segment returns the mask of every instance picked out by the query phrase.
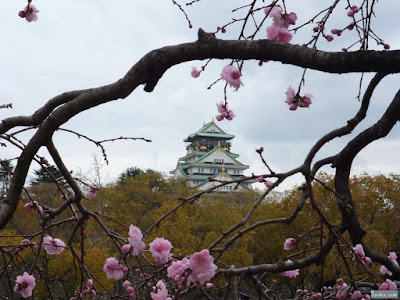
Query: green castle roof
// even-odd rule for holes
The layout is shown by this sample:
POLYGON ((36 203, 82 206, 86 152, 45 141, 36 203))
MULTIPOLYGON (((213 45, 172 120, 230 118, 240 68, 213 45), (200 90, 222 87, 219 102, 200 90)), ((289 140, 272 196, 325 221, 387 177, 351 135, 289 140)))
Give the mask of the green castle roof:
POLYGON ((233 138, 236 136, 229 134, 225 133, 222 129, 217 126, 214 121, 213 121, 206 124, 200 129, 196 132, 191 134, 186 138, 185 137, 184 142, 189 142, 193 141, 196 136, 201 137, 211 137, 224 139, 228 140, 233 138), (207 131, 211 126, 215 126, 215 127, 219 132, 207 132, 207 131))

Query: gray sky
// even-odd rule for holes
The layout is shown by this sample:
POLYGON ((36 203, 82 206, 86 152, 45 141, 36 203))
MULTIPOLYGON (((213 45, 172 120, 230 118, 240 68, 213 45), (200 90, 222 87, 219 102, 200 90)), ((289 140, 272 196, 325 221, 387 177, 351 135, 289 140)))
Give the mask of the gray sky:
MULTIPOLYGON (((40 11, 38 22, 27 23, 16 15, 27 3, 21 0, 8 1, 0 0, 0 35, 2 54, 0 58, 0 104, 13 102, 14 109, 0 109, 0 118, 18 115, 29 115, 57 94, 70 90, 94 87, 114 82, 124 75, 133 64, 149 51, 163 46, 196 41, 198 27, 210 32, 230 21, 232 17, 241 18, 241 13, 231 14, 233 1, 239 6, 243 1, 219 0, 213 8, 210 1, 202 1, 185 9, 193 23, 193 29, 189 29, 185 17, 170 1, 127 0, 69 1, 32 1, 40 11)), ((258 174, 266 172, 254 149, 264 146, 266 160, 275 171, 286 171, 301 164, 307 152, 316 140, 329 131, 346 123, 357 111, 359 104, 357 97, 360 74, 335 75, 312 71, 307 71, 306 86, 301 90, 315 95, 310 109, 289 110, 285 102, 285 92, 289 85, 297 88, 302 73, 301 69, 270 61, 260 68, 255 60, 246 63, 242 76, 243 85, 238 92, 228 89, 229 104, 237 116, 233 121, 225 120, 217 124, 225 131, 235 135, 232 151, 240 154, 239 161, 252 167, 250 171, 258 174)), ((206 88, 218 78, 223 66, 231 62, 214 60, 197 80, 190 77, 191 66, 201 67, 204 62, 197 61, 185 63, 168 70, 152 93, 146 93, 140 87, 126 99, 112 102, 85 112, 72 119, 64 126, 98 140, 122 136, 143 137, 153 140, 153 143, 126 141, 105 144, 110 164, 104 171, 112 179, 131 165, 167 172, 175 168, 177 159, 185 154, 183 139, 209 121, 217 114, 216 103, 223 100, 223 82, 218 82, 210 91, 206 88)), ((361 152, 354 163, 353 175, 363 172, 376 173, 399 173, 400 133, 398 124, 386 139, 374 143, 361 152)), ((91 169, 93 154, 102 155, 99 148, 70 134, 56 132, 55 141, 69 169, 86 173, 91 169)), ((373 30, 395 49, 400 49, 398 7, 396 0, 388 0, 377 3, 373 30)), ((375 92, 367 118, 352 136, 374 123, 382 114, 398 90, 400 75, 392 75, 382 81, 375 92)), ((297 24, 307 20, 320 10, 324 1, 286 1, 288 10, 296 12, 299 18, 297 24)), ((355 30, 345 32, 330 43, 322 40, 319 44, 320 49, 337 51, 355 41, 357 37, 355 30)), ((339 7, 327 29, 346 26, 349 21, 344 7, 339 7)), ((334 154, 344 146, 349 136, 326 146, 318 157, 334 154)), ((294 36, 292 44, 302 44, 309 39, 313 27, 308 27, 294 36)), ((0 158, 17 157, 18 151, 10 146, 1 149, 0 158)), ((237 33, 234 26, 218 38, 236 39, 237 33)), ((288 188, 302 181, 297 177, 284 184, 281 188, 288 188)), ((265 28, 272 23, 269 18, 262 29, 259 38, 265 38, 265 28)), ((365 74, 363 89, 372 74, 365 74)), ((370 49, 383 49, 372 41, 370 49)), ((42 149, 40 155, 50 156, 42 149)), ((27 141, 28 133, 20 138, 27 141)))

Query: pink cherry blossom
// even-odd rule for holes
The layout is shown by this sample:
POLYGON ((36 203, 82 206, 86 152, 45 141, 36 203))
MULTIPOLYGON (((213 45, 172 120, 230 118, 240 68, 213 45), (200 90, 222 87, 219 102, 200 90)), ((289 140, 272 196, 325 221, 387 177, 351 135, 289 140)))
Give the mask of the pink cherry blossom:
POLYGON ((388 258, 398 266, 399 266, 398 262, 397 261, 397 256, 396 252, 390 252, 388 258))
POLYGON ((223 68, 221 75, 221 79, 226 80, 226 81, 230 86, 235 88, 235 91, 237 91, 243 83, 242 83, 240 79, 241 75, 239 70, 232 66, 230 66, 228 65, 223 68))
MULTIPOLYGON (((290 278, 297 278, 295 277, 299 275, 299 269, 294 269, 296 270, 291 270, 285 271, 279 274, 282 276, 286 276, 290 278)), ((292 261, 291 260, 287 260, 287 263, 292 263, 292 261)))
POLYGON ((135 256, 139 254, 146 248, 146 244, 142 241, 143 237, 142 233, 141 233, 140 229, 135 226, 131 224, 129 230, 129 236, 128 240, 130 244, 133 248, 133 255, 135 256))
POLYGON ((194 66, 192 66, 191 76, 194 78, 198 78, 200 75, 200 71, 194 66))
POLYGON ((28 247, 30 246, 30 240, 28 239, 23 239, 21 242, 21 244, 20 249, 23 250, 28 247))
POLYGON ((349 10, 347 13, 347 14, 349 17, 353 17, 355 13, 353 10, 349 10))
POLYGON ((129 280, 125 280, 122 285, 123 285, 123 286, 126 290, 131 284, 129 280))
POLYGON ((155 288, 154 286, 155 292, 150 293, 153 300, 170 300, 173 298, 169 297, 168 296, 168 291, 163 281, 161 280, 156 284, 155 288))
POLYGON ((63 203, 64 202, 67 200, 65 196, 63 195, 61 195, 60 199, 63 203))
POLYGON ((189 261, 187 258, 183 258, 182 260, 177 261, 173 261, 171 265, 167 268, 167 276, 172 279, 173 279, 177 282, 180 283, 184 280, 186 268, 187 270, 189 267, 189 261))
POLYGON ((297 20, 297 16, 293 11, 289 14, 287 14, 283 13, 283 10, 280 5, 275 5, 272 9, 269 7, 265 8, 264 11, 269 17, 273 18, 273 21, 274 25, 284 28, 288 28, 291 25, 295 25, 295 21, 297 20))
POLYGON ((43 210, 42 205, 41 207, 37 201, 32 201, 24 205, 25 210, 28 210, 33 209, 36 215, 42 216, 44 211, 43 210))
POLYGON ((306 93, 305 93, 300 102, 300 106, 302 107, 306 107, 307 108, 312 104, 312 100, 310 99, 314 96, 313 95, 306 93))
POLYGON ((352 299, 361 299, 362 297, 362 295, 360 291, 358 290, 354 291, 354 292, 352 296, 352 299))
POLYGON ((37 14, 39 11, 33 4, 29 4, 21 11, 17 14, 22 18, 25 18, 28 22, 37 21, 38 17, 37 14), (28 8, 29 6, 29 10, 28 8))
POLYGON ((216 119, 219 121, 221 121, 225 118, 230 121, 231 120, 235 117, 235 116, 234 112, 230 109, 229 110, 228 104, 225 104, 222 102, 216 104, 218 109, 219 115, 216 115, 216 119))
POLYGON ((149 244, 150 250, 151 253, 157 264, 166 264, 171 256, 170 250, 171 252, 172 245, 169 240, 165 240, 164 238, 156 238, 153 242, 149 244))
POLYGON ((288 98, 284 101, 289 105, 289 109, 292 110, 296 110, 298 106, 294 99, 295 97, 295 91, 290 85, 288 89, 285 93, 287 97, 288 98))
POLYGON ((386 268, 386 266, 382 265, 380 268, 380 273, 383 275, 388 274, 390 276, 394 275, 393 274, 391 271, 386 268))
POLYGON ((268 7, 264 8, 264 13, 270 17, 274 18, 275 17, 279 17, 279 15, 281 15, 283 11, 280 5, 276 5, 273 7, 268 7))
POLYGON ((212 288, 213 286, 213 284, 211 283, 207 283, 206 286, 208 289, 212 288))
POLYGON ((86 282, 86 286, 90 288, 93 286, 93 280, 92 279, 88 279, 86 282))
POLYGON ((88 193, 87 196, 87 197, 90 201, 92 199, 96 196, 96 189, 91 188, 88 193))
POLYGON ((205 281, 209 281, 215 274, 216 269, 217 271, 217 266, 213 263, 214 259, 209 253, 210 252, 206 249, 200 252, 194 253, 189 259, 189 266, 192 271, 188 277, 188 282, 193 282, 197 281, 199 284, 204 285, 205 281))
POLYGON ((291 278, 297 278, 295 277, 299 275, 299 269, 294 269, 296 270, 291 270, 280 273, 280 275, 285 276, 291 278))
POLYGON ((386 279, 386 281, 382 283, 379 287, 379 290, 395 290, 397 289, 397 285, 395 283, 388 279, 386 279))
POLYGON ((267 188, 271 188, 273 186, 273 182, 268 180, 266 182, 265 180, 265 185, 267 188))
POLYGON ((364 254, 363 246, 360 244, 356 244, 355 248, 354 246, 353 249, 353 250, 355 253, 356 254, 362 259, 365 257, 365 252, 364 254))
POLYGON ((347 297, 347 293, 344 291, 338 291, 336 295, 336 298, 339 299, 346 299, 347 297))
POLYGON ((205 249, 200 252, 193 253, 189 260, 189 265, 193 272, 199 272, 197 273, 205 272, 208 270, 213 263, 214 259, 209 253, 209 249, 205 249))
POLYGON ((293 249, 296 241, 294 238, 288 238, 284 243, 284 250, 289 250, 293 249))
POLYGON ((49 255, 50 254, 58 254, 62 252, 65 248, 65 243, 61 240, 57 238, 53 239, 51 236, 47 236, 43 238, 43 247, 49 255))
POLYGON ((261 176, 257 178, 257 180, 260 184, 261 183, 265 182, 265 179, 261 176))
POLYGON ((129 293, 130 294, 134 292, 134 288, 131 286, 130 286, 126 288, 128 294, 129 293))
POLYGON ((117 280, 121 279, 124 275, 124 274, 122 270, 123 266, 119 264, 119 262, 115 257, 111 257, 106 259, 106 262, 103 268, 103 269, 106 273, 107 278, 110 279, 112 278, 117 280))
POLYGON ((327 35, 326 38, 329 43, 331 41, 335 38, 331 35, 327 35))
POLYGON ((15 292, 19 293, 25 298, 32 296, 32 292, 36 284, 34 276, 29 274, 25 271, 22 276, 17 276, 16 280, 16 284, 14 288, 15 292))
POLYGON ((295 90, 290 86, 286 92, 285 91, 286 97, 285 104, 286 102, 289 106, 290 111, 291 110, 296 110, 297 108, 298 107, 307 108, 312 104, 312 100, 313 95, 307 93, 306 92, 302 98, 300 95, 296 94, 295 90))
POLYGON ((129 253, 132 248, 133 247, 129 244, 126 244, 122 246, 122 251, 125 253, 129 253))
POLYGON ((292 39, 293 35, 293 34, 289 32, 286 28, 277 26, 274 24, 273 24, 268 27, 267 28, 267 38, 273 41, 287 43, 292 39))
MULTIPOLYGON (((396 252, 390 252, 388 258, 397 266, 399 266, 399 263, 397 261, 397 256, 396 252)), ((386 268, 387 267, 383 265, 380 267, 380 271, 382 275, 387 274, 390 276, 391 276, 394 274, 386 268)))

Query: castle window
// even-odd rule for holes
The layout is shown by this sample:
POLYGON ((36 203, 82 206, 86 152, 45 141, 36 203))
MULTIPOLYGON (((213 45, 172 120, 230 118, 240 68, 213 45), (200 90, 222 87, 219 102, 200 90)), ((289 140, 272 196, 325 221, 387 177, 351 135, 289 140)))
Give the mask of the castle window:
POLYGON ((214 159, 214 163, 222 163, 220 164, 224 163, 224 159, 214 159))

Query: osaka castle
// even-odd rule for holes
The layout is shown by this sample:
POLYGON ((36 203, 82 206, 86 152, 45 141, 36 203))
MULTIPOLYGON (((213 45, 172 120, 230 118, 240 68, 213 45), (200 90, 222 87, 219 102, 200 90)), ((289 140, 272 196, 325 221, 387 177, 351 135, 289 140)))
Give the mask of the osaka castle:
MULTIPOLYGON (((250 167, 241 163, 237 159, 239 155, 231 152, 231 141, 235 136, 223 131, 220 127, 216 125, 213 118, 211 123, 205 124, 196 132, 191 134, 183 141, 187 143, 186 148, 187 152, 185 156, 179 158, 175 170, 170 172, 176 178, 185 178, 189 186, 195 187, 200 190, 205 190, 220 183, 213 181, 209 182, 209 178, 221 181, 231 181, 243 178, 243 171, 250 167)), ((213 191, 223 192, 234 191, 237 184, 232 183, 223 186, 213 191)), ((240 184, 236 190, 238 191, 251 189, 251 184, 256 180, 249 180, 240 184)))

